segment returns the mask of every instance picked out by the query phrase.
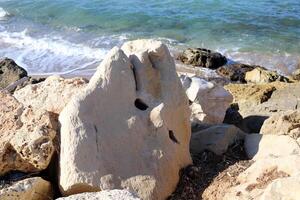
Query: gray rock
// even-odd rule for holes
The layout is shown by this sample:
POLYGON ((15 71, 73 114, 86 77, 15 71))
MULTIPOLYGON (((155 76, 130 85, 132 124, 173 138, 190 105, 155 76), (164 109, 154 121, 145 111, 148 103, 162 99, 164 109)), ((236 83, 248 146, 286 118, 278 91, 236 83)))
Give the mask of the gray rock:
POLYGON ((3 88, 1 89, 5 88, 16 81, 22 78, 27 76, 27 74, 26 70, 16 64, 13 60, 8 58, 3 58, 5 59, 0 60, 0 89, 3 88))
POLYGON ((188 48, 181 54, 179 55, 178 59, 184 63, 199 67, 204 67, 214 69, 216 69, 221 66, 227 63, 227 61, 226 57, 221 54, 217 52, 214 52, 210 50, 201 48, 188 48))

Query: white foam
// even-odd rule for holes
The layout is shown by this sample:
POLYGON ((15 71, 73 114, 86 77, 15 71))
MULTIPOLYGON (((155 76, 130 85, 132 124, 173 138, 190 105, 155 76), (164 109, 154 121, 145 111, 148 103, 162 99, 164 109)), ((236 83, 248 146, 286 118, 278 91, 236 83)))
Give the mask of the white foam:
POLYGON ((0 8, 0 21, 5 20, 6 20, 9 15, 10 14, 1 7, 0 8))
POLYGON ((17 63, 25 68, 30 73, 41 74, 50 73, 63 74, 85 69, 98 64, 103 58, 109 49, 99 48, 95 48, 82 44, 73 43, 63 39, 62 37, 56 36, 45 35, 39 38, 34 38, 28 35, 26 30, 19 32, 12 32, 4 31, 0 32, 0 55, 13 58, 17 63))

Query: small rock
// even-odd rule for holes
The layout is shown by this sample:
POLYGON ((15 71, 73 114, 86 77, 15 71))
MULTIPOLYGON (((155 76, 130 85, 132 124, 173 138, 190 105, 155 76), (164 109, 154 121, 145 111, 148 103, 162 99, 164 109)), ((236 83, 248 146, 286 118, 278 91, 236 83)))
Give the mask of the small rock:
POLYGON ((225 65, 217 69, 217 73, 222 76, 228 79, 233 82, 235 82, 246 83, 245 76, 246 73, 260 66, 255 66, 243 64, 237 63, 235 64, 225 65))
POLYGON ((300 148, 298 143, 293 139, 288 136, 284 135, 270 135, 254 134, 250 134, 245 137, 245 142, 244 144, 246 153, 249 158, 249 159, 258 160, 258 159, 270 156, 274 156, 276 157, 281 156, 285 156, 295 154, 299 154, 300 152, 300 148))
POLYGON ((0 60, 0 89, 4 89, 5 88, 12 83, 22 78, 27 76, 27 74, 26 70, 16 64, 13 60, 8 58, 5 58, 0 60))
POLYGON ((104 191, 96 192, 84 193, 73 195, 66 197, 59 198, 56 200, 142 200, 126 190, 102 190, 104 191))
MULTIPOLYGON (((300 69, 295 70, 292 74, 292 78, 295 80, 300 81, 300 69)), ((299 66, 300 68, 300 63, 299 66)))
POLYGON ((276 81, 287 82, 289 82, 289 79, 281 75, 274 71, 270 71, 263 68, 257 67, 251 71, 247 72, 245 76, 245 79, 247 83, 268 83, 276 81))
POLYGON ((3 200, 49 200, 53 199, 53 195, 51 183, 39 177, 33 177, 35 178, 30 178, 14 183, 10 186, 1 190, 0 191, 0 199, 3 200))
POLYGON ((294 139, 298 139, 300 136, 300 111, 298 110, 291 110, 280 113, 276 113, 274 114, 263 123, 261 130, 261 134, 269 134, 284 135, 288 135, 294 139))
POLYGON ((221 54, 217 52, 214 52, 210 50, 201 48, 188 48, 187 50, 183 51, 183 53, 179 55, 178 59, 184 63, 199 67, 204 67, 214 69, 216 69, 221 66, 227 63, 227 61, 226 57, 221 54))
POLYGON ((185 89, 186 89, 186 93, 191 103, 190 108, 192 112, 191 119, 193 122, 210 123, 222 123, 224 119, 226 111, 229 106, 232 102, 233 98, 231 94, 221 86, 218 85, 200 78, 196 77, 188 78, 190 77, 181 76, 181 79, 185 89))
POLYGON ((227 148, 238 140, 242 140, 244 138, 245 134, 245 133, 233 125, 227 125, 223 124, 225 125, 216 125, 198 132, 193 133, 191 137, 190 146, 190 152, 193 154, 198 154, 204 151, 205 150, 209 150, 213 152, 218 155, 220 155, 224 154, 227 150, 227 148))

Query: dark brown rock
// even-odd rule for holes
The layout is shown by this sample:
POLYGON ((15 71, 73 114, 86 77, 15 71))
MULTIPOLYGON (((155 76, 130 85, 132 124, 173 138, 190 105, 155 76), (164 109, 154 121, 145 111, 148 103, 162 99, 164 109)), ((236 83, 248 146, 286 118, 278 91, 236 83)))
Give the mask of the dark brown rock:
POLYGON ((201 48, 189 48, 184 51, 178 57, 179 60, 186 64, 188 64, 199 67, 204 67, 212 69, 216 69, 221 66, 226 64, 228 62, 227 61, 226 57, 221 54, 217 52, 214 52, 210 50, 201 48))
POLYGON ((22 78, 27 76, 27 74, 26 70, 16 64, 13 60, 8 58, 3 58, 5 59, 0 60, 0 89, 3 88, 5 88, 12 83, 22 78))
POLYGON ((263 68, 264 67, 253 65, 249 65, 237 63, 233 64, 227 65, 221 67, 217 69, 217 73, 221 76, 222 76, 228 79, 233 82, 235 82, 246 83, 245 76, 246 72, 251 71, 256 68, 259 67, 259 68, 263 68))

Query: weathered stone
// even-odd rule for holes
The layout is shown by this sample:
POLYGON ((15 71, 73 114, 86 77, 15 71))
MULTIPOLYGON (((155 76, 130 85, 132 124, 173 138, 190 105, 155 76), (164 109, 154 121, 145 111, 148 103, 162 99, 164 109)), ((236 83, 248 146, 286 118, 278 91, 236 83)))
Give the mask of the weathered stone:
POLYGON ((5 88, 12 83, 22 78, 27 76, 27 72, 22 68, 19 66, 12 60, 8 58, 5 58, 0 60, 0 89, 3 88, 1 89, 5 88))
POLYGON ((292 74, 292 78, 295 80, 299 81, 300 79, 300 69, 295 70, 292 74))
POLYGON ((6 188, 0 190, 0 199, 3 200, 49 200, 53 199, 52 187, 51 186, 50 182, 46 181, 39 177, 33 177, 35 178, 30 178, 20 181, 17 182, 6 188))
POLYGON ((250 71, 245 74, 245 79, 247 83, 268 83, 276 81, 289 82, 289 79, 281 75, 274 71, 270 71, 263 68, 258 67, 250 71))
POLYGON ((142 200, 126 190, 103 190, 105 191, 96 192, 84 193, 73 195, 66 197, 59 198, 56 200, 142 200))
POLYGON ((254 134, 250 134, 245 137, 245 149, 247 156, 251 159, 256 160, 269 156, 285 156, 295 154, 299 154, 300 152, 300 148, 298 143, 293 139, 288 136, 282 135, 270 135, 254 134))
POLYGON ((47 167, 51 159, 54 149, 53 140, 56 135, 57 126, 52 115, 46 111, 40 110, 34 110, 29 107, 25 107, 7 92, 0 92, 0 146, 0 176, 12 170, 17 170, 26 172, 39 171, 47 167))
POLYGON ((277 111, 282 111, 289 110, 297 108, 298 100, 298 91, 300 94, 300 84, 277 82, 266 84, 229 84, 224 87, 233 95, 235 104, 236 102, 239 106, 239 111, 242 116, 245 117, 253 115, 262 116, 269 116, 273 113, 277 111), (285 100, 289 98, 289 101, 285 100))
POLYGON ((300 174, 296 175, 298 176, 281 178, 276 180, 270 184, 268 186, 265 190, 260 199, 261 200, 298 200, 300 196, 300 174))
POLYGON ((76 94, 85 88, 87 84, 87 82, 85 79, 81 78, 64 79, 64 78, 57 76, 50 76, 44 81, 40 83, 29 85, 19 90, 15 91, 14 96, 17 100, 26 106, 31 106, 35 109, 42 109, 59 114, 66 105, 70 100, 74 94, 76 94))
POLYGON ((60 175, 60 187, 63 194, 68 195, 77 193, 113 189, 125 188, 146 200, 151 199, 165 199, 173 192, 179 179, 179 170, 191 163, 189 151, 190 129, 188 102, 184 91, 176 73, 174 62, 166 46, 159 42, 151 40, 137 40, 123 45, 122 50, 116 47, 111 50, 98 68, 85 90, 81 92, 72 99, 60 114, 61 130, 60 175))
POLYGON ((221 155, 226 152, 228 147, 233 144, 238 140, 244 139, 245 133, 233 125, 227 125, 223 124, 225 125, 216 125, 206 129, 193 133, 191 137, 190 146, 190 152, 193 154, 198 154, 204 151, 205 150, 209 150, 213 152, 218 155, 221 155))
POLYGON ((250 71, 251 71, 257 67, 261 67, 259 66, 255 66, 243 64, 238 63, 234 63, 236 64, 225 65, 217 69, 217 73, 222 76, 228 79, 233 82, 247 83, 245 82, 247 82, 245 79, 245 74, 250 71))
POLYGON ((276 113, 274 114, 269 118, 265 121, 261 129, 261 134, 267 134, 284 135, 288 135, 294 139, 298 139, 300 136, 300 111, 298 110, 290 110, 280 113, 276 113))
MULTIPOLYGON (((287 155, 289 156, 275 157, 271 156, 259 159, 237 177, 237 185, 227 190, 224 200, 237 199, 260 199, 264 197, 264 193, 269 193, 269 187, 270 187, 279 180, 284 179, 288 177, 298 177, 299 172, 300 168, 300 155, 287 155)), ((293 185, 291 185, 291 189, 294 189, 293 185)), ((292 193, 297 192, 293 190, 292 193)))
POLYGON ((210 123, 222 123, 224 119, 226 111, 230 104, 232 103, 233 99, 232 95, 221 86, 217 85, 213 83, 200 78, 194 77, 190 78, 181 76, 182 83, 186 91, 187 95, 189 99, 192 103, 190 107, 191 111, 192 111, 191 120, 195 122, 210 123))
POLYGON ((227 61, 226 57, 221 54, 217 52, 214 52, 210 50, 201 48, 188 48, 181 54, 179 55, 178 59, 184 63, 186 64, 190 64, 194 66, 200 67, 204 67, 208 68, 215 69, 227 63, 227 61))

